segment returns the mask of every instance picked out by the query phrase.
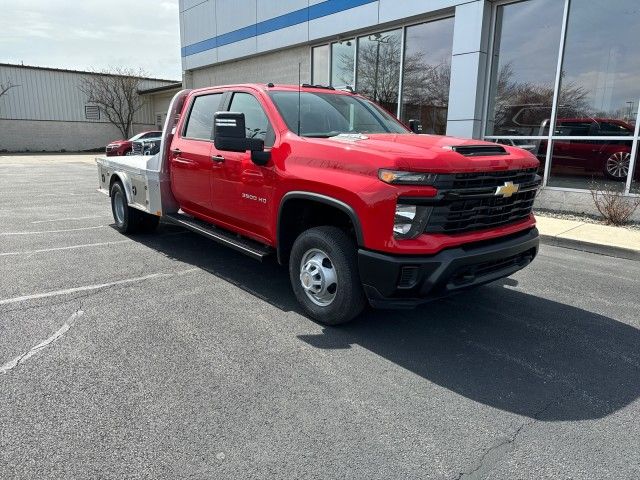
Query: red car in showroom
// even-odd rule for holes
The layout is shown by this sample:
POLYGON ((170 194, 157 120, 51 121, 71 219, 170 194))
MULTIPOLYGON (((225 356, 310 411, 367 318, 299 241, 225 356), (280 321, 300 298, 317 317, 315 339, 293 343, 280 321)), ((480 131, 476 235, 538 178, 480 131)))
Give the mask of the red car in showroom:
MULTIPOLYGON (((553 166, 577 172, 596 174, 602 174, 607 178, 618 181, 626 181, 630 165, 632 141, 626 138, 614 139, 610 138, 606 140, 556 139, 553 144, 553 166)), ((586 136, 605 137, 629 137, 634 135, 634 127, 628 123, 620 120, 608 118, 561 118, 557 121, 555 134, 570 137, 586 136)), ((546 142, 542 142, 541 151, 546 151, 546 142)))
POLYGON ((159 139, 162 135, 162 131, 146 131, 137 134, 128 140, 118 140, 110 142, 105 149, 106 156, 116 156, 131 155, 133 142, 137 140, 157 138, 159 139))

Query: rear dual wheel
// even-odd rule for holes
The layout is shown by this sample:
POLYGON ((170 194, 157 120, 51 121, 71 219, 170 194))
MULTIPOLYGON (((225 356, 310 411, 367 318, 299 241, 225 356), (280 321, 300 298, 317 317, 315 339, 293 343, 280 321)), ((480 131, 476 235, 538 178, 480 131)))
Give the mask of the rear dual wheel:
POLYGON ((366 305, 366 300, 359 277, 355 244, 342 229, 331 226, 320 226, 304 231, 295 241, 290 255, 289 270, 292 287, 298 301, 308 315, 319 322, 329 325, 336 325, 348 322, 362 312, 366 305))
POLYGON ((113 214, 116 229, 123 233, 146 233, 154 231, 157 227, 159 222, 159 217, 139 210, 131 207, 128 204, 125 191, 121 182, 115 182, 112 186, 110 191, 111 197, 112 214, 113 214))

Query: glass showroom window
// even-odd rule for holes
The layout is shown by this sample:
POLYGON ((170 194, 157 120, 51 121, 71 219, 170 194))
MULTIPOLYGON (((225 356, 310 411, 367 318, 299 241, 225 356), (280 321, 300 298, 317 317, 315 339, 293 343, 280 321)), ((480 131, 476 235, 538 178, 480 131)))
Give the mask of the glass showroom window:
POLYGON ((337 88, 348 86, 354 87, 355 39, 336 42, 331 45, 331 85, 337 88))
POLYGON ((400 115, 401 120, 407 123, 411 119, 417 119, 421 121, 424 133, 440 134, 444 136, 446 129, 451 65, 454 19, 448 18, 408 27, 406 31, 402 83, 402 103, 400 115))
POLYGON ((312 77, 311 84, 328 85, 329 83, 329 45, 321 45, 312 49, 312 77))
POLYGON ((399 92, 400 68, 402 48, 402 29, 373 34, 358 38, 356 88, 358 92, 376 102, 393 114, 397 112, 399 92))
POLYGON ((614 2, 594 2, 590 0, 570 0, 555 127, 552 133, 554 140, 551 155, 551 168, 548 185, 553 186, 586 189, 596 186, 611 189, 624 190, 629 170, 638 102, 640 98, 640 51, 637 47, 638 27, 640 23, 640 6, 637 0, 618 0, 614 2))
POLYGON ((541 136, 546 135, 551 114, 564 7, 564 2, 557 0, 531 0, 499 6, 497 10, 492 65, 491 86, 486 126, 486 136, 541 136))

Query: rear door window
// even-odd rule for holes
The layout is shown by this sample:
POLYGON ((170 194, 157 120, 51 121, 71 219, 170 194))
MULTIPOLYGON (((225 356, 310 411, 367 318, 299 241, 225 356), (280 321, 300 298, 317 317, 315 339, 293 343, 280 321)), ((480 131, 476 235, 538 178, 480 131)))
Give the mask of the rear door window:
POLYGON ((213 128, 213 119, 215 112, 219 110, 222 93, 216 93, 212 94, 198 96, 194 99, 184 131, 183 136, 185 138, 208 140, 212 140, 213 128))

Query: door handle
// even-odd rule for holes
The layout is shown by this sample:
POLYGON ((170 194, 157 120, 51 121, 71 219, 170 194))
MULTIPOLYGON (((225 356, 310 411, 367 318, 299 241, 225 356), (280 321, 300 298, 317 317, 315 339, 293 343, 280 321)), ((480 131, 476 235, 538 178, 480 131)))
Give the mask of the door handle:
POLYGON ((223 162, 225 161, 225 157, 221 155, 213 155, 212 157, 212 161, 219 163, 223 162))
POLYGON ((176 155, 180 155, 182 153, 180 149, 178 148, 173 148, 175 149, 171 149, 171 152, 176 155))

